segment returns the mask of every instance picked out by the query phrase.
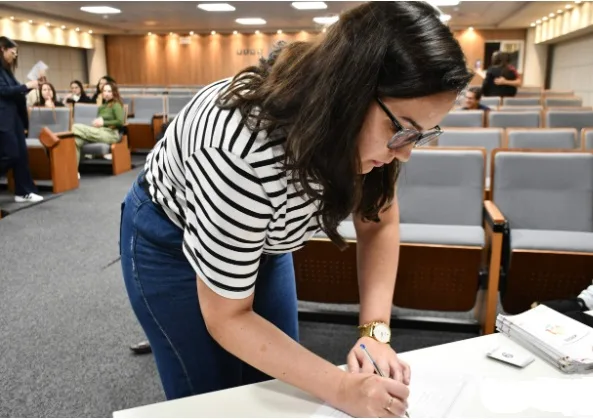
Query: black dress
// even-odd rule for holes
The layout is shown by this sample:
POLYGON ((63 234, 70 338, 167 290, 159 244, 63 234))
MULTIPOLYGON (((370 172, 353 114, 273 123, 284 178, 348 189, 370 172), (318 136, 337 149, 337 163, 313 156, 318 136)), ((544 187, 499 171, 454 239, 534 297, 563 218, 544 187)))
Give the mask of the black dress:
POLYGON ((491 66, 487 71, 482 87, 482 95, 485 96, 511 97, 515 96, 517 92, 517 88, 513 86, 503 85, 495 85, 494 80, 499 77, 503 77, 509 80, 516 80, 517 78, 516 74, 508 67, 496 66, 491 66))

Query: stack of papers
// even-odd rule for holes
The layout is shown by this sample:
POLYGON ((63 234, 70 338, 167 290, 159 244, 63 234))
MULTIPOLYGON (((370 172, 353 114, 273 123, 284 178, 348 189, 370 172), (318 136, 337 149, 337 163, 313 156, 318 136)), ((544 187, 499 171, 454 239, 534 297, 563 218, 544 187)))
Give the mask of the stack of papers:
POLYGON ((566 373, 582 373, 593 372, 593 328, 581 323, 543 305, 540 305, 521 314, 513 316, 498 315, 496 322, 497 329, 502 333, 559 369, 566 373))

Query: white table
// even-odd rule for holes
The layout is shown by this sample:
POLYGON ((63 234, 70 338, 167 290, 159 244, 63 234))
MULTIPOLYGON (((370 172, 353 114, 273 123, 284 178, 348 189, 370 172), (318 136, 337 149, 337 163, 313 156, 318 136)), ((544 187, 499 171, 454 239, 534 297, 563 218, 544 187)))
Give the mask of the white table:
MULTIPOLYGON (((449 417, 557 417, 563 415, 539 410, 531 407, 517 412, 512 412, 512 406, 505 406, 499 395, 509 390, 509 379, 520 383, 525 381, 549 378, 572 380, 583 377, 564 374, 538 358, 528 366, 522 369, 487 358, 486 353, 500 344, 510 348, 519 347, 500 333, 480 337, 400 354, 412 367, 412 381, 416 370, 422 373, 433 371, 440 373, 466 374, 474 376, 477 381, 465 387, 449 413, 449 417), (485 400, 484 390, 489 390, 485 400)), ((114 418, 185 417, 310 417, 322 402, 295 388, 276 380, 247 386, 114 412, 114 418)))

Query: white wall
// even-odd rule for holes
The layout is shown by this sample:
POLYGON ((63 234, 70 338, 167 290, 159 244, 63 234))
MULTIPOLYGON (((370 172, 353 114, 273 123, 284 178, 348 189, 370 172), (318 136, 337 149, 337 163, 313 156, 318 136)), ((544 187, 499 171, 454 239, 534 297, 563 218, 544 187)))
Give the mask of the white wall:
POLYGON ((16 79, 23 83, 27 82, 27 75, 35 63, 41 60, 48 65, 47 76, 49 82, 53 84, 56 89, 68 89, 69 85, 72 80, 79 80, 83 83, 88 83, 88 77, 86 59, 86 51, 80 48, 64 47, 33 43, 19 42, 19 50, 18 67, 15 73, 16 79))
POLYGON ((86 52, 87 65, 89 76, 89 82, 91 85, 95 85, 101 77, 107 75, 107 64, 105 46, 105 40, 104 36, 94 35, 94 49, 88 50, 86 52))
POLYGON ((551 82, 551 89, 560 90, 574 90, 575 95, 582 97, 584 106, 593 106, 593 35, 587 35, 587 36, 555 45, 552 67, 551 82))
POLYGON ((523 86, 539 86, 543 87, 545 83, 546 70, 548 50, 548 45, 535 44, 535 28, 530 28, 527 32, 525 47, 525 62, 523 76, 523 86))

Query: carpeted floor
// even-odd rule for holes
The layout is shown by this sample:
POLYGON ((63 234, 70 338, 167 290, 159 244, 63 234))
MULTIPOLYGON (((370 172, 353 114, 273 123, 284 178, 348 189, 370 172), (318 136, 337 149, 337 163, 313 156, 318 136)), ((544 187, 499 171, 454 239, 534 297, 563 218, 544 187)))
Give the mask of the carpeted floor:
MULTIPOLYGON (((164 400, 152 356, 133 356, 128 349, 129 344, 143 339, 143 334, 134 317, 127 300, 118 261, 119 204, 139 170, 115 177, 96 174, 83 177, 80 189, 11 214, 0 221, 0 417, 110 417, 113 411, 164 400)), ((342 363, 355 338, 355 329, 351 326, 301 322, 301 341, 306 347, 335 363, 342 363)), ((472 337, 472 333, 453 333, 403 329, 394 331, 397 348, 400 352, 472 337)))

